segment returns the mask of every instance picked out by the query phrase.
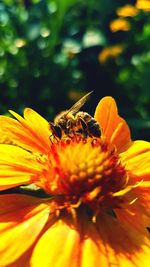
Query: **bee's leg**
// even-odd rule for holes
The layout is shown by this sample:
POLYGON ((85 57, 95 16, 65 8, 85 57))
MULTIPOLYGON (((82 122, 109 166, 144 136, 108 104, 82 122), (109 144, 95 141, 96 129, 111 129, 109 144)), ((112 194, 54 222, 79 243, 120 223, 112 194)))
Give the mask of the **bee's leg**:
POLYGON ((50 142, 53 144, 54 142, 55 137, 56 138, 52 133, 49 137, 50 142))
POLYGON ((55 134, 51 134, 49 137, 49 139, 52 144, 57 143, 58 143, 59 139, 60 140, 55 134))
POLYGON ((49 122, 50 129, 51 131, 50 139, 52 142, 52 137, 57 141, 59 141, 62 137, 62 131, 60 126, 58 125, 56 125, 51 122, 49 122))
POLYGON ((54 124, 51 122, 49 122, 49 123, 51 134, 49 137, 49 139, 53 145, 54 142, 54 139, 56 139, 55 133, 54 124))

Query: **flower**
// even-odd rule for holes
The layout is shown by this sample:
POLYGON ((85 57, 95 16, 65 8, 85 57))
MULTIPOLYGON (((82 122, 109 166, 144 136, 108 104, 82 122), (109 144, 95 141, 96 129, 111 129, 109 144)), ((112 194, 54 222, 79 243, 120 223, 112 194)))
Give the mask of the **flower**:
POLYGON ((16 267, 37 267, 41 266, 46 267, 55 266, 79 267, 120 266, 139 267, 142 263, 144 267, 149 267, 150 239, 149 234, 146 228, 150 226, 150 199, 149 195, 150 187, 150 143, 143 141, 131 141, 129 128, 125 121, 119 116, 114 98, 106 97, 99 102, 95 112, 94 118, 100 125, 102 134, 98 139, 91 135, 84 136, 82 132, 77 129, 73 132, 72 136, 64 135, 61 139, 53 138, 46 121, 31 109, 26 109, 23 118, 13 113, 18 120, 1 116, 1 143, 4 135, 3 142, 0 146, 0 186, 1 190, 19 185, 32 183, 43 189, 45 193, 44 197, 22 194, 0 194, 0 244, 1 266, 16 267))
POLYGON ((100 62, 101 63, 103 64, 108 61, 108 59, 112 58, 111 59, 118 57, 121 53, 122 53, 124 49, 123 45, 115 45, 107 47, 106 47, 99 53, 98 58, 100 62))
POLYGON ((122 31, 129 31, 131 27, 131 26, 128 20, 124 18, 118 18, 116 19, 112 21, 111 20, 110 27, 111 31, 114 32, 121 30, 122 31))
POLYGON ((150 10, 150 1, 148 0, 137 0, 136 4, 136 8, 140 10, 142 10, 146 12, 149 12, 150 10))
POLYGON ((136 7, 132 5, 126 4, 127 5, 118 8, 117 11, 117 15, 121 17, 126 17, 130 16, 128 17, 133 17, 137 15, 138 13, 138 11, 136 7))

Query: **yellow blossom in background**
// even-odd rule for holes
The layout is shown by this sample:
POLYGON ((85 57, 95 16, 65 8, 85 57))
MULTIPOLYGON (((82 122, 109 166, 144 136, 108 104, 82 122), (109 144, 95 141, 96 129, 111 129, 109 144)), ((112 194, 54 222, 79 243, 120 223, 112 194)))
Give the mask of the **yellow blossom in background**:
POLYGON ((116 45, 112 46, 106 47, 99 53, 98 58, 99 62, 103 64, 104 63, 108 60, 112 58, 116 58, 117 57, 122 53, 124 49, 123 45, 116 45))
POLYGON ((129 126, 119 115, 115 101, 112 97, 105 97, 99 103, 96 109, 94 117, 101 129, 101 136, 97 138, 90 135, 84 136, 79 132, 74 132, 73 136, 66 135, 60 139, 50 137, 54 134, 50 131, 48 122, 32 109, 27 108, 24 112, 24 118, 11 111, 18 120, 0 115, 0 134, 1 138, 0 151, 0 186, 1 190, 24 184, 34 184, 42 188, 45 193, 45 197, 16 194, 8 194, 0 195, 0 267, 13 267, 98 267, 123 266, 134 267, 149 267, 150 243, 150 236, 146 228, 150 226, 150 143, 143 141, 131 141, 129 126))
POLYGON ((123 18, 118 18, 110 22, 110 28, 112 32, 115 32, 120 30, 123 31, 129 31, 131 27, 131 26, 128 20, 127 20, 123 18))
POLYGON ((150 1, 148 0, 137 0, 136 4, 136 8, 144 11, 150 11, 150 1))
POLYGON ((126 16, 132 17, 137 15, 138 13, 138 11, 136 7, 128 4, 124 6, 117 9, 117 12, 116 12, 118 16, 123 17, 128 17, 126 16))

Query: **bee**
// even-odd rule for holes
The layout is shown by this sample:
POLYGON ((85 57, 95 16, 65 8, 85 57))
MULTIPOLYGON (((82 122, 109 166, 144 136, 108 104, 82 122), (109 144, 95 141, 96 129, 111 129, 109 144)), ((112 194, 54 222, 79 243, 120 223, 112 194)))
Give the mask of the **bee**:
POLYGON ((85 138, 89 136, 90 137, 100 137, 101 133, 100 127, 97 121, 89 114, 87 112, 79 111, 80 109, 85 103, 92 92, 90 92, 84 96, 72 106, 69 110, 63 111, 55 117, 54 122, 49 122, 50 127, 52 134, 56 139, 60 139, 64 136, 73 137, 73 136, 78 135, 82 136, 85 138))

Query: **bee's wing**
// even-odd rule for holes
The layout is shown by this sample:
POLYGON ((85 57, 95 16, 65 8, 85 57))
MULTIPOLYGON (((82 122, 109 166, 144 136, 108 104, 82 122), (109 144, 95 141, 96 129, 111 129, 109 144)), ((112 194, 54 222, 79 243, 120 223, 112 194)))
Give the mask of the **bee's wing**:
POLYGON ((89 96, 93 91, 90 92, 77 101, 69 110, 68 109, 66 114, 71 113, 74 115, 75 114, 76 114, 85 103, 87 100, 89 96))

